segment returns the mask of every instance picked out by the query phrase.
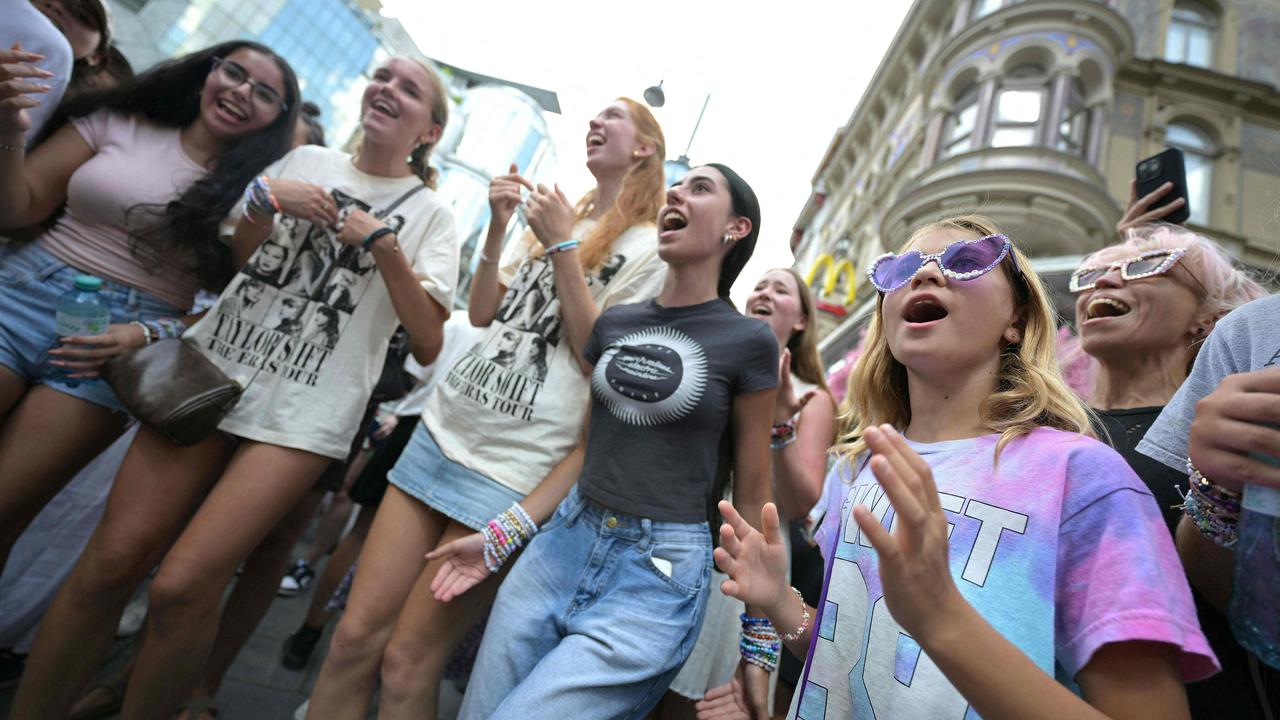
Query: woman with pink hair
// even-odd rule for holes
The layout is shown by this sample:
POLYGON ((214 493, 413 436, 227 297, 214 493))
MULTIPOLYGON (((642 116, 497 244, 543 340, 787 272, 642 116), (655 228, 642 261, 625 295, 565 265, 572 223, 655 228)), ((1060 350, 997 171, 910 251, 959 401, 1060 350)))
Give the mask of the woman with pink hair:
MULTIPOLYGON (((1153 494, 1172 533, 1182 513, 1181 487, 1188 477, 1136 451, 1136 446, 1187 376, 1200 346, 1216 322, 1233 309, 1267 293, 1264 288, 1235 266, 1222 248, 1209 238, 1174 225, 1152 224, 1127 229, 1125 240, 1086 257, 1070 279, 1070 289, 1076 296, 1076 317, 1081 349, 1088 354, 1092 386, 1085 395, 1096 414, 1101 437, 1126 459, 1153 494)), ((1198 593, 1194 595, 1202 629, 1222 663, 1223 673, 1187 687, 1193 718, 1268 718, 1250 669, 1251 659, 1232 637, 1222 609, 1198 593)))

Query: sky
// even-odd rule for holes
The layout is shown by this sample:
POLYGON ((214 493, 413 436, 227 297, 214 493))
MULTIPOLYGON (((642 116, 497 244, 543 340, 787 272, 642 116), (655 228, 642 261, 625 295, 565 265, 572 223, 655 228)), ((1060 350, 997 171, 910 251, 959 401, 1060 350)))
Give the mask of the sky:
POLYGON ((584 165, 587 121, 619 95, 641 99, 644 89, 662 80, 667 103, 654 111, 665 132, 669 159, 683 152, 707 94, 711 98, 689 153, 692 163, 719 162, 734 168, 755 190, 762 206, 761 236, 755 254, 735 285, 733 296, 740 304, 765 269, 792 265, 789 237, 811 189, 811 181, 834 134, 847 122, 911 4, 910 0, 789 0, 777 2, 706 0, 652 0, 634 5, 568 0, 517 3, 500 0, 426 3, 415 0, 384 0, 383 13, 400 21, 426 55, 464 69, 556 91, 562 115, 546 114, 559 159, 559 184, 571 198, 580 196, 595 184, 584 165))

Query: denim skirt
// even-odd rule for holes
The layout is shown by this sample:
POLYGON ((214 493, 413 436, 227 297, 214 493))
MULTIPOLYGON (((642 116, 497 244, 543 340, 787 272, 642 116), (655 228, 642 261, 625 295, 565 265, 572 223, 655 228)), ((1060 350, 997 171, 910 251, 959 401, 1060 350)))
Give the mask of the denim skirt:
POLYGON ((427 427, 419 420, 412 437, 388 476, 390 483, 404 492, 454 520, 475 530, 480 530, 492 519, 518 501, 523 499, 524 495, 446 457, 438 446, 427 427))

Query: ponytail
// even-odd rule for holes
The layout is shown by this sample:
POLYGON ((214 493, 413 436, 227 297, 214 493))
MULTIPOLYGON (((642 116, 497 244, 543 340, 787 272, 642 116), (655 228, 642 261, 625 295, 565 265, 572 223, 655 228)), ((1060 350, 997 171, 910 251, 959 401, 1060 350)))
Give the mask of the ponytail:
MULTIPOLYGON (((419 57, 410 58, 419 63, 426 71, 429 78, 430 92, 432 96, 431 109, 432 121, 443 131, 447 124, 449 111, 447 91, 437 71, 429 61, 419 57)), ((429 165, 430 154, 434 148, 434 143, 423 143, 413 148, 408 161, 409 167, 431 190, 437 189, 439 171, 429 165)))

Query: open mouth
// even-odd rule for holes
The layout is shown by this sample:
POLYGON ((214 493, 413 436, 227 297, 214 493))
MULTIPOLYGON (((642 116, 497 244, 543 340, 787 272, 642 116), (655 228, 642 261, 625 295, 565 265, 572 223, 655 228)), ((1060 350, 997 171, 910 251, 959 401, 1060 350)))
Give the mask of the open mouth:
POLYGON ((220 98, 217 102, 217 106, 225 112, 234 118, 241 121, 247 120, 249 117, 248 113, 238 106, 220 98))
POLYGON ((587 147, 598 147, 606 144, 606 140, 603 135, 596 133, 592 133, 587 136, 587 147))
POLYGON ((936 299, 929 297, 921 297, 912 301, 905 309, 903 313, 903 320, 909 324, 924 324, 934 322, 945 318, 949 315, 947 311, 936 299))
POLYGON ((1099 318, 1117 317, 1128 314, 1131 309, 1128 305, 1120 301, 1110 298, 1098 298, 1091 301, 1086 308, 1087 319, 1091 320, 1099 318))
POLYGON ((766 305, 761 304, 755 306, 748 311, 752 316, 763 317, 770 317, 773 313, 772 309, 766 305))
POLYGON ((393 106, 385 100, 379 99, 374 101, 370 104, 372 109, 385 115, 391 118, 397 118, 398 114, 393 106))
POLYGON ((687 227, 688 223, 687 219, 677 210, 668 210, 663 216, 661 226, 662 232, 678 230, 687 227))

